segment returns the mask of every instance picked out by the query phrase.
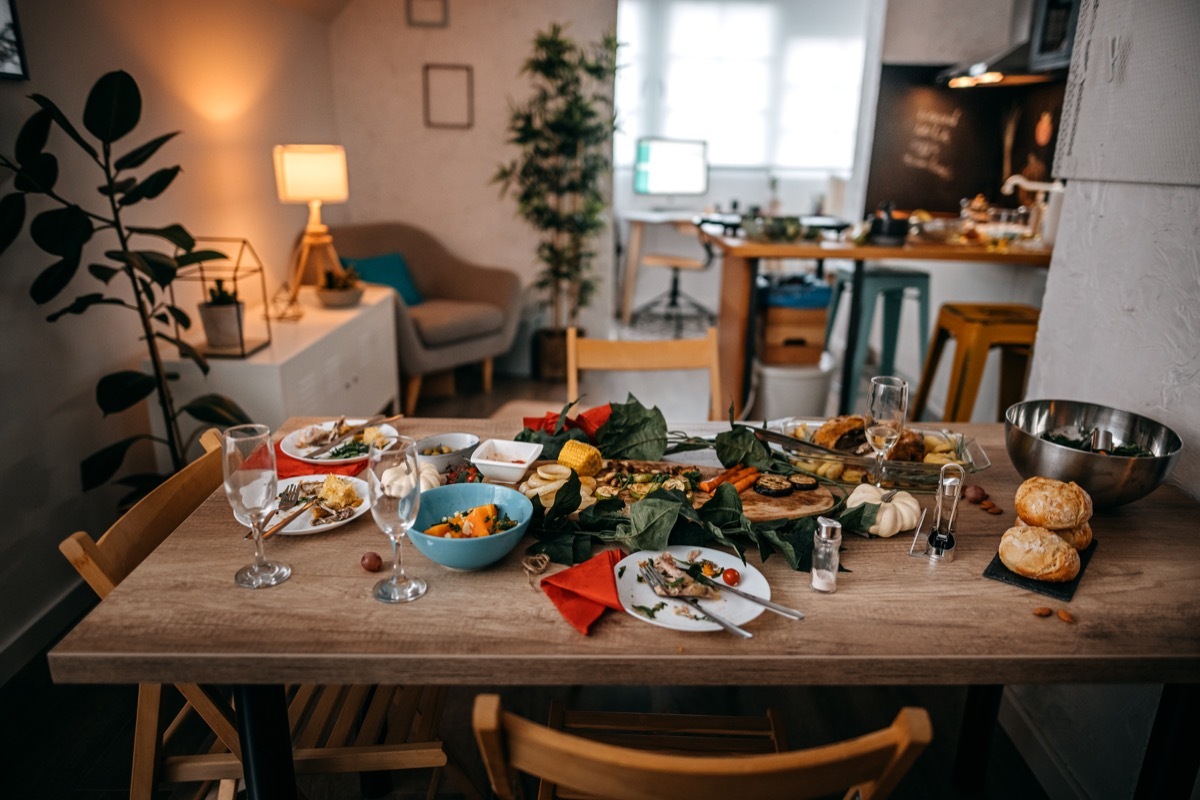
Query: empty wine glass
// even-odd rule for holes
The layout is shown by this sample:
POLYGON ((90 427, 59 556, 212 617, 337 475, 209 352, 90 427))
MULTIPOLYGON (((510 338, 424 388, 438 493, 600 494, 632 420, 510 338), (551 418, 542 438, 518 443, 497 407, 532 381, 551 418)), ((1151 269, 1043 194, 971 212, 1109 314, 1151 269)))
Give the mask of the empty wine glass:
POLYGON ((375 599, 388 603, 409 602, 425 595, 428 586, 424 580, 407 576, 403 567, 401 547, 407 532, 415 522, 419 507, 420 485, 416 442, 408 437, 398 436, 379 439, 372 442, 369 454, 368 480, 372 514, 378 526, 390 539, 393 552, 393 568, 391 577, 380 581, 374 587, 373 592, 375 599))
POLYGON ((867 442, 875 452, 875 486, 882 486, 883 459, 902 436, 908 401, 908 383, 901 378, 890 376, 878 376, 871 379, 868 407, 868 417, 866 431, 867 442))
POLYGON ((228 428, 223 435, 223 466, 225 491, 235 517, 242 524, 250 527, 255 545, 255 562, 236 572, 235 583, 244 588, 263 588, 277 585, 291 577, 291 567, 284 562, 266 560, 262 535, 263 524, 277 504, 277 478, 275 454, 268 425, 247 424, 228 428))

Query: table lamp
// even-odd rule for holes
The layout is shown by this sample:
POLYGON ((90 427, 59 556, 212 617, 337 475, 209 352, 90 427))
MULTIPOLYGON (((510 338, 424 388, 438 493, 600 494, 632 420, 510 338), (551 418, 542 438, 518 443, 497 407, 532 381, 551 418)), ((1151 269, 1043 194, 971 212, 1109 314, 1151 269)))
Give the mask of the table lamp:
POLYGON ((300 312, 296 299, 300 287, 311 269, 319 284, 327 270, 339 276, 343 271, 327 227, 321 222, 320 211, 323 202, 344 202, 348 197, 348 180, 344 147, 336 145, 278 145, 273 149, 278 195, 282 203, 308 203, 310 212, 303 236, 292 257, 287 306, 281 316, 299 316, 300 312))

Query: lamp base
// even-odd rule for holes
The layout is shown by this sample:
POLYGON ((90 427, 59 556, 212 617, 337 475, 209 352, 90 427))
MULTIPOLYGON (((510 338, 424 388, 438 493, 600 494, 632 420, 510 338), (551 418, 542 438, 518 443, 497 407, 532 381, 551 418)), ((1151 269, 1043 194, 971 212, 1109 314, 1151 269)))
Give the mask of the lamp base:
POLYGON ((292 257, 290 268, 291 274, 291 281, 287 288, 286 302, 283 302, 283 290, 276 296, 275 315, 277 319, 299 319, 303 314, 303 308, 297 301, 298 293, 306 278, 312 275, 316 285, 321 285, 327 271, 339 277, 344 271, 333 244, 332 236, 328 232, 328 227, 319 223, 309 223, 292 257))

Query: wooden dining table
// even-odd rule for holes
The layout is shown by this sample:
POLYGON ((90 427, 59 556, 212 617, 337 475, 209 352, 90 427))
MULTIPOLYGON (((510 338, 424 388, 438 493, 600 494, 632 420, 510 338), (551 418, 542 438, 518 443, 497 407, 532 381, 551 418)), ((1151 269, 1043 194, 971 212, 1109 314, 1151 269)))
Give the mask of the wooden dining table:
MULTIPOLYGON (((410 681, 442 685, 744 685, 749 678, 756 685, 968 685, 967 721, 959 745, 959 770, 979 769, 1004 684, 1166 684, 1141 778, 1147 791, 1193 784, 1200 757, 1171 726, 1194 721, 1200 672, 1199 503, 1174 486, 1163 486, 1135 504, 1096 513, 1091 522, 1097 546, 1073 598, 1065 603, 983 576, 1004 530, 1013 524, 1013 495, 1021 480, 1006 453, 1002 425, 966 423, 955 428, 975 439, 992 463, 967 479, 983 487, 1003 513, 993 514, 965 503, 958 514, 956 559, 939 563, 909 555, 912 533, 881 540, 846 535, 837 592, 814 593, 807 573, 793 571, 779 554, 762 563, 756 550, 746 555, 770 583, 772 598, 807 614, 801 622, 766 613, 746 624, 754 638, 663 630, 629 614, 608 612, 585 637, 567 623, 521 568, 525 544, 493 567, 474 572, 447 571, 406 546, 406 567, 429 582, 428 594, 410 605, 384 605, 371 598, 371 587, 378 577, 359 566, 364 551, 386 551, 386 540, 368 514, 340 528, 316 535, 272 537, 267 554, 292 564, 293 576, 280 586, 254 592, 236 587, 232 576, 253 554, 220 489, 49 653, 53 680, 65 683, 194 683, 235 685, 250 797, 294 797, 283 683, 371 684, 410 681), (1075 622, 1033 615, 1038 606, 1068 609, 1075 622)), ((451 430, 509 439, 519 430, 519 420, 401 419, 395 427, 414 437, 451 430)), ((707 437, 727 428, 724 422, 671 425, 707 437)), ((672 456, 675 461, 716 464, 712 450, 672 456)), ((290 419, 281 434, 316 419, 290 419)), ((917 496, 931 510, 932 495, 917 496)))

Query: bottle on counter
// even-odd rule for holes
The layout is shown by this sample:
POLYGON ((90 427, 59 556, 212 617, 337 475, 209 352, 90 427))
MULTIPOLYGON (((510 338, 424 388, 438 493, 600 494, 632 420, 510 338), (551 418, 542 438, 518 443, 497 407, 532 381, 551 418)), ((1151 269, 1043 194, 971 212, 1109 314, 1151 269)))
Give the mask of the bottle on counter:
POLYGON ((811 575, 811 583, 814 590, 829 593, 836 592, 837 575, 839 564, 839 552, 842 540, 841 522, 824 517, 818 517, 818 529, 814 535, 811 575))

